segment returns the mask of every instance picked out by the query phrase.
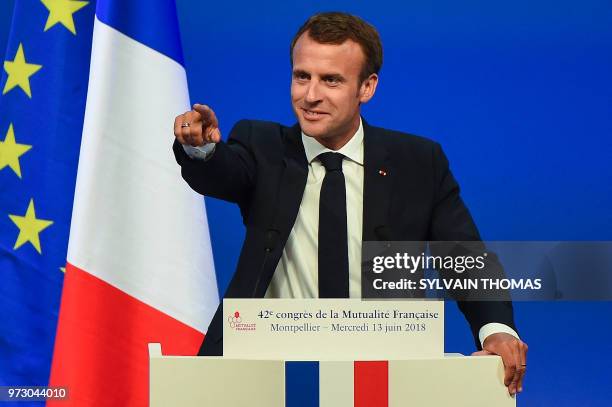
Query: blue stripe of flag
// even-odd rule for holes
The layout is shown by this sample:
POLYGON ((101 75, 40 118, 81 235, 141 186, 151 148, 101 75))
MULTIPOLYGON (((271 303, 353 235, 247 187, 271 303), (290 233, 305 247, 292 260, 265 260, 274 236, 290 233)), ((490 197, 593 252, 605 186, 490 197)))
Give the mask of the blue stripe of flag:
POLYGON ((301 362, 286 362, 285 367, 285 407, 319 407, 319 362, 301 362))
POLYGON ((176 6, 174 0, 142 0, 125 2, 125 0, 97 0, 96 15, 99 20, 137 41, 169 57, 184 66, 184 60, 182 51, 176 6))

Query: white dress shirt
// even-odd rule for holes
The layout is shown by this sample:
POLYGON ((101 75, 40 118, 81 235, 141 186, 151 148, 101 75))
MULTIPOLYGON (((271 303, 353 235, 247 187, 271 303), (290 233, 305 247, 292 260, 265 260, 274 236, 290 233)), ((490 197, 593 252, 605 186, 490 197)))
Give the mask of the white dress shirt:
MULTIPOLYGON (((349 298, 361 298, 361 256, 362 242, 364 163, 363 125, 360 119, 360 125, 354 136, 341 149, 334 151, 327 148, 313 138, 302 133, 302 139, 308 164, 308 172, 307 181, 297 217, 266 293, 265 298, 318 298, 318 245, 319 201, 320 191, 326 171, 317 157, 324 152, 336 152, 345 155, 342 166, 346 187, 346 200, 349 276, 349 298)), ((505 332, 518 338, 518 334, 511 328, 504 324, 496 323, 488 323, 479 329, 479 339, 482 345, 486 337, 494 333, 505 332)), ((196 159, 208 159, 215 150, 206 145, 198 148, 185 148, 187 154, 196 159), (202 155, 196 153, 193 149, 198 149, 202 155)))

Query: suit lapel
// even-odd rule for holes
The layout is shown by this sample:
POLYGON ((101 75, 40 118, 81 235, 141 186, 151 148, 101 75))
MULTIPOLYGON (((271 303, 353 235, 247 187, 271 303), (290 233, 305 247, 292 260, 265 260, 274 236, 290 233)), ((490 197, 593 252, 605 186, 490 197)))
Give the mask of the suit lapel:
POLYGON ((380 131, 370 126, 362 118, 364 131, 364 178, 363 201, 363 228, 362 235, 363 241, 386 240, 391 240, 390 232, 388 224, 389 208, 391 189, 391 181, 394 174, 389 167, 389 155, 386 143, 380 131))
POLYGON ((277 210, 272 223, 266 234, 267 238, 273 235, 274 244, 267 242, 266 246, 273 246, 269 256, 265 261, 261 283, 256 286, 255 296, 262 297, 264 296, 296 219, 304 192, 308 174, 308 165, 301 137, 300 127, 297 123, 283 135, 283 167, 280 179, 276 205, 277 210))
POLYGON ((279 186, 278 203, 279 210, 276 216, 274 224, 277 230, 282 231, 287 231, 287 237, 294 224, 304 192, 308 174, 308 165, 301 137, 300 126, 296 124, 288 130, 286 137, 283 138, 284 144, 284 154, 283 163, 284 167, 279 186))

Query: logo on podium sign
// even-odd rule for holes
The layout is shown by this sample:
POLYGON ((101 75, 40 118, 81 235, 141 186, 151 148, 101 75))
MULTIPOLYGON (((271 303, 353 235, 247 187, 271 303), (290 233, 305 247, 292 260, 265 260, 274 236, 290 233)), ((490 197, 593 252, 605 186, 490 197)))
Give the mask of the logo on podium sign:
POLYGON ((229 315, 227 319, 230 328, 236 331, 256 331, 256 323, 249 323, 245 322, 244 323, 239 311, 235 311, 235 312, 229 315))

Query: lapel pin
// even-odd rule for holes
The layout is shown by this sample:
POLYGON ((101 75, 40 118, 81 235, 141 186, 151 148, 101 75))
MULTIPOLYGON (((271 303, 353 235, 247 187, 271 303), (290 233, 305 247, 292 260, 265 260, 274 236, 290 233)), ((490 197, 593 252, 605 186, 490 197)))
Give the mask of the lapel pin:
POLYGON ((387 172, 382 169, 381 169, 378 171, 379 175, 384 176, 388 175, 387 174, 387 172))

